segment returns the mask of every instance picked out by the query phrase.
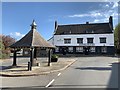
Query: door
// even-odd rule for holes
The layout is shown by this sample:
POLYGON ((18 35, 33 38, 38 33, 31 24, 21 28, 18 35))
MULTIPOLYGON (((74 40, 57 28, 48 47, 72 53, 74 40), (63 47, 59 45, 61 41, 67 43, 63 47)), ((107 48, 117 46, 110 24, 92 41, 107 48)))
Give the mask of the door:
POLYGON ((84 47, 84 54, 87 55, 89 54, 89 47, 84 47))

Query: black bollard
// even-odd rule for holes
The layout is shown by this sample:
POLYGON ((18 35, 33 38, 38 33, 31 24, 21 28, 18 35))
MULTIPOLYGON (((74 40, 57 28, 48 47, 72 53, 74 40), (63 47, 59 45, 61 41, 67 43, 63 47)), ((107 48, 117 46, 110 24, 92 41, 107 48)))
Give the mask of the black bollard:
POLYGON ((29 61, 28 64, 28 71, 30 71, 30 65, 29 67, 30 63, 29 61))
POLYGON ((29 67, 30 65, 30 72, 32 69, 31 61, 29 67))
POLYGON ((31 64, 32 63, 28 62, 28 71, 31 71, 32 69, 31 64))

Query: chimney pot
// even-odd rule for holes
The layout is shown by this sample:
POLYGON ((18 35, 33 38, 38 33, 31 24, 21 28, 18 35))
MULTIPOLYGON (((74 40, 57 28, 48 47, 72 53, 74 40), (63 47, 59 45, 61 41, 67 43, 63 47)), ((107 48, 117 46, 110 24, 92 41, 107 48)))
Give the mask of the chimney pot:
POLYGON ((86 24, 89 24, 89 22, 86 22, 86 24))

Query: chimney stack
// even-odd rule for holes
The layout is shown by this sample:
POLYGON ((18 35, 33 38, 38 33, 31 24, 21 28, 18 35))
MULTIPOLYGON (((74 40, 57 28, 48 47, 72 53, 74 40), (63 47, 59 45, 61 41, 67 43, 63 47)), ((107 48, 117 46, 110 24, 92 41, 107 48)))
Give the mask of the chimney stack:
POLYGON ((89 22, 86 22, 86 24, 89 24, 89 22))
POLYGON ((57 21, 55 21, 55 29, 57 29, 57 21))
POLYGON ((113 29, 113 19, 112 18, 114 17, 110 16, 109 19, 109 23, 111 27, 112 31, 113 29))
POLYGON ((55 21, 55 23, 54 34, 55 34, 58 26, 57 23, 57 21, 55 21))

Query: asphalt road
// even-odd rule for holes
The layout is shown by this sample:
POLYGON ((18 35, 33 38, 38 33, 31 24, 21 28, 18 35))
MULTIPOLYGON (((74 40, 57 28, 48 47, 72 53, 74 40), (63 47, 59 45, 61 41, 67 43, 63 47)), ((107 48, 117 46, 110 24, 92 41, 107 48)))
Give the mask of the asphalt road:
MULTIPOLYGON (((17 88, 26 88, 30 89, 37 88, 42 88, 46 87, 53 88, 105 88, 109 87, 116 88, 118 87, 118 72, 117 74, 118 69, 115 63, 118 59, 114 57, 78 57, 78 59, 75 63, 65 70, 60 72, 53 73, 46 75, 35 76, 25 77, 0 77, 2 80, 2 86, 0 86, 1 87, 7 90, 11 89, 13 90, 17 88)), ((25 63, 24 61, 20 61, 18 62, 25 63)))
POLYGON ((61 76, 57 78, 53 84, 50 86, 53 88, 118 88, 118 67, 113 63, 118 60, 119 59, 117 59, 113 57, 82 57, 78 59, 77 62, 76 62, 66 70, 63 72, 62 72, 61 76))

